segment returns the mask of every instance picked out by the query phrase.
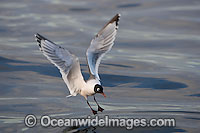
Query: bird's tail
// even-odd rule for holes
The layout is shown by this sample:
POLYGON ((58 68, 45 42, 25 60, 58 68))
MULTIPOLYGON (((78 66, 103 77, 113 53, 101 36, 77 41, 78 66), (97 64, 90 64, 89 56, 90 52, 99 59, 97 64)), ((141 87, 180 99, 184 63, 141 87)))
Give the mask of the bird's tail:
POLYGON ((70 95, 66 96, 66 98, 69 98, 73 96, 74 95, 70 95))

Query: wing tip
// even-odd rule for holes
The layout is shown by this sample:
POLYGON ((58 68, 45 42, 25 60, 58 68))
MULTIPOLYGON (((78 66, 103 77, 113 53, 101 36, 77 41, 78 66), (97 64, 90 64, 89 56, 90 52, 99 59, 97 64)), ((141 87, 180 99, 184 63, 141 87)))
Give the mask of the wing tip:
MULTIPOLYGON (((47 39, 38 33, 37 33, 35 34, 34 34, 36 42, 37 41, 41 51, 42 51, 41 47, 42 43, 41 42, 42 40, 46 41, 47 39)), ((48 39, 48 41, 49 41, 49 40, 48 39)))
POLYGON ((122 14, 117 14, 116 25, 118 29, 119 22, 121 15, 122 14))
POLYGON ((39 33, 37 33, 33 35, 36 37, 39 36, 39 33))
POLYGON ((37 41, 41 51, 41 41, 42 39, 40 34, 36 33, 37 34, 34 34, 36 42, 37 41))
POLYGON ((47 40, 47 39, 38 33, 36 33, 35 36, 37 39, 42 40, 47 40))
POLYGON ((116 22, 116 26, 120 25, 119 24, 119 22, 121 15, 122 14, 117 13, 119 14, 117 14, 111 19, 109 23, 111 23, 116 22))
POLYGON ((104 26, 96 35, 97 38, 99 35, 99 33, 100 35, 103 30, 103 29, 107 28, 105 27, 112 23, 115 23, 116 27, 116 30, 118 30, 118 27, 121 14, 117 13, 119 14, 117 14, 104 26))

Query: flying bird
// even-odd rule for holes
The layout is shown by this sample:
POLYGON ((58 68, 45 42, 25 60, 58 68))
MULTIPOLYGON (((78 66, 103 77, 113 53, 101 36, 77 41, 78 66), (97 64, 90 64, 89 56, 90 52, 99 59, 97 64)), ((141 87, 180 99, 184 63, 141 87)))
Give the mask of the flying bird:
POLYGON ((119 21, 120 17, 120 14, 116 14, 96 35, 92 40, 90 45, 86 52, 87 63, 89 68, 90 78, 86 81, 85 81, 81 72, 79 60, 75 55, 71 53, 66 49, 58 45, 39 34, 35 34, 36 41, 38 42, 39 47, 43 54, 52 63, 58 68, 61 74, 63 79, 67 86, 69 90, 70 94, 69 96, 75 96, 78 94, 82 95, 86 100, 88 105, 95 116, 96 113, 97 115, 97 111, 93 109, 90 105, 88 101, 88 96, 93 96, 96 103, 98 107, 98 111, 102 111, 104 110, 97 102, 95 98, 95 94, 97 93, 102 94, 105 98, 106 96, 103 91, 103 88, 101 84, 100 79, 98 72, 98 70, 102 57, 109 51, 110 51, 114 43, 114 42, 118 28, 119 21))

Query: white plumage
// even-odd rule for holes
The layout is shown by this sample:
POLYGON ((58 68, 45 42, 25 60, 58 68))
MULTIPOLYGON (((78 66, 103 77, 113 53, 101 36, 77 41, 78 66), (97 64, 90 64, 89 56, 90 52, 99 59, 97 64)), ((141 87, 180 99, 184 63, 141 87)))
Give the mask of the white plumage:
MULTIPOLYGON (((86 53, 88 66, 89 68, 90 76, 89 80, 85 81, 82 75, 80 67, 79 58, 74 55, 67 50, 56 44, 47 39, 39 34, 35 34, 36 40, 39 43, 40 49, 47 58, 52 63, 59 69, 63 79, 67 86, 70 92, 71 96, 75 96, 79 94, 85 97, 86 101, 88 96, 94 95, 96 93, 101 93, 105 96, 103 92, 103 88, 101 86, 100 79, 98 73, 98 68, 101 60, 104 55, 109 51, 110 51, 114 43, 115 37, 117 32, 119 19, 120 18, 120 14, 118 14, 112 18, 98 33, 92 41, 86 53)), ((91 108, 94 114, 96 114, 92 108, 90 107, 91 108)), ((98 108, 99 106, 97 102, 98 108)), ((87 104, 90 106, 89 103, 87 104)))

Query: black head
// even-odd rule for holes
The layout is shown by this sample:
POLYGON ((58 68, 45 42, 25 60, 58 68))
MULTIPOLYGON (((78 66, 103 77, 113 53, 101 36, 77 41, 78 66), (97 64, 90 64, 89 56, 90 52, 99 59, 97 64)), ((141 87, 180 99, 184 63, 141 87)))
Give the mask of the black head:
POLYGON ((97 84, 96 84, 94 88, 94 91, 95 93, 99 93, 102 94, 105 98, 106 96, 103 91, 103 87, 101 85, 97 84))
POLYGON ((97 84, 96 84, 94 88, 95 93, 103 93, 103 87, 101 85, 97 84))

